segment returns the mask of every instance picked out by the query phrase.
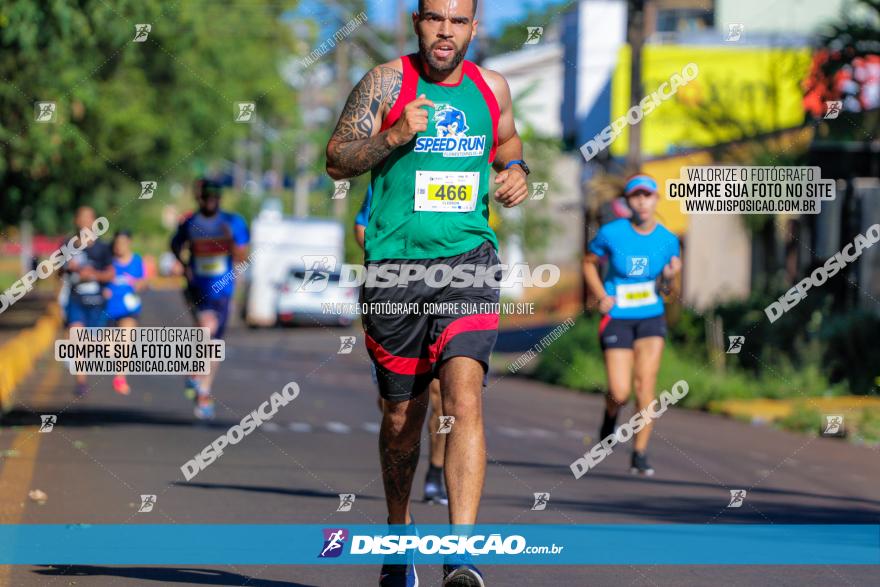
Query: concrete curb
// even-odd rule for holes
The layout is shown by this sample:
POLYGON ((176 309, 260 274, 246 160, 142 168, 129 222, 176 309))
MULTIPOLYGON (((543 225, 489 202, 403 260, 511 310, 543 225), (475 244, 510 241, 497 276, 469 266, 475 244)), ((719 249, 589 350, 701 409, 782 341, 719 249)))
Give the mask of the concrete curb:
POLYGON ((14 405, 16 388, 32 371, 36 360, 53 344, 58 330, 62 323, 62 315, 60 307, 54 302, 49 304, 47 311, 43 316, 39 318, 34 326, 23 330, 12 339, 0 346, 0 414, 10 411, 14 405))
POLYGON ((880 410, 880 398, 869 396, 838 396, 836 397, 824 397, 773 399, 760 398, 745 400, 727 400, 710 402, 708 407, 711 412, 720 413, 733 417, 738 417, 755 421, 773 422, 784 418, 790 415, 796 407, 805 408, 810 408, 825 414, 842 414, 853 413, 866 409, 875 409, 880 410))

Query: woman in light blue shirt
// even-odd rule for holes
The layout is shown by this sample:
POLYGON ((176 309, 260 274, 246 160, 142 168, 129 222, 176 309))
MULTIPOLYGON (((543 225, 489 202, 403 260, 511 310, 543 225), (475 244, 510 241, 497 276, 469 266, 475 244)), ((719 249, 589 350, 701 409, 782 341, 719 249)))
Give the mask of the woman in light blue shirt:
MULTIPOLYGON (((628 218, 621 218, 603 225, 589 244, 584 267, 587 287, 599 301, 599 311, 603 315, 599 329, 600 343, 603 350, 608 381, 608 392, 600 439, 614 434, 619 409, 628 402, 634 381, 637 410, 645 409, 655 398, 655 386, 664 344, 666 329, 663 300, 659 293, 668 293, 671 284, 681 268, 679 239, 656 220, 656 209, 659 198, 656 180, 644 174, 638 174, 629 179, 624 188, 624 197, 633 214, 628 218), (600 276, 598 265, 607 261, 608 270, 604 282, 600 276)), ((646 452, 652 426, 650 422, 635 435, 631 472, 651 476, 655 470, 647 463, 646 452)))
MULTIPOLYGON (((145 278, 143 262, 139 254, 133 252, 131 246, 131 234, 127 231, 119 231, 112 240, 113 264, 116 272, 114 280, 105 287, 105 295, 107 299, 106 312, 109 318, 119 327, 132 328, 137 326, 141 308, 141 300, 139 294, 145 286, 145 278)), ((130 393, 130 388, 124 374, 117 374, 113 380, 113 387, 116 392, 126 396, 130 393)))

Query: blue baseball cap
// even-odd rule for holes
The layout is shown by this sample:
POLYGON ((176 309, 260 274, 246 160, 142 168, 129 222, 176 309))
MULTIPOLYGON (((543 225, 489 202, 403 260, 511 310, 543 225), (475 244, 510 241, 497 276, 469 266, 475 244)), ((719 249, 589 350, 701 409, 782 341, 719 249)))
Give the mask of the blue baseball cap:
POLYGON ((628 197, 632 194, 638 191, 646 191, 652 193, 658 193, 658 187, 656 182, 652 177, 642 174, 634 176, 628 180, 624 188, 624 195, 628 197))

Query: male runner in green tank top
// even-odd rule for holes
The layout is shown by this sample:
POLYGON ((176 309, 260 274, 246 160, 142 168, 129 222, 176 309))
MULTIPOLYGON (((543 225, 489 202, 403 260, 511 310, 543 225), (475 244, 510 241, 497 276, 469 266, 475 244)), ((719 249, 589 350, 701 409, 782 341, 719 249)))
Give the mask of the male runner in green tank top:
MULTIPOLYGON (((485 474, 486 458, 481 399, 490 354, 497 337, 498 309, 472 311, 473 307, 490 308, 499 301, 498 270, 494 286, 481 283, 436 285, 429 277, 432 271, 498 264, 496 236, 488 224, 490 165, 497 171, 495 198, 502 206, 513 207, 526 199, 528 168, 522 158, 522 143, 516 131, 509 88, 502 76, 463 59, 477 30, 476 0, 421 0, 412 20, 419 42, 419 52, 375 67, 357 84, 348 99, 327 148, 327 172, 334 179, 352 178, 370 170, 373 195, 365 242, 368 270, 379 269, 401 276, 419 274, 426 278, 406 281, 406 287, 364 286, 361 301, 367 304, 402 303, 433 304, 447 309, 441 313, 367 314, 363 316, 368 351, 376 367, 381 395, 386 399, 380 433, 380 456, 390 525, 412 524, 408 501, 419 454, 420 433, 427 406, 425 390, 433 377, 440 378, 445 421, 434 425, 450 427, 446 444, 445 475, 449 499, 449 521, 456 525, 475 525, 485 474), (472 310, 454 309, 465 304, 472 310)), ((482 575, 468 560, 450 559, 444 567, 444 585, 483 586, 482 575)), ((419 584, 411 558, 382 566, 380 586, 409 587, 419 584)))

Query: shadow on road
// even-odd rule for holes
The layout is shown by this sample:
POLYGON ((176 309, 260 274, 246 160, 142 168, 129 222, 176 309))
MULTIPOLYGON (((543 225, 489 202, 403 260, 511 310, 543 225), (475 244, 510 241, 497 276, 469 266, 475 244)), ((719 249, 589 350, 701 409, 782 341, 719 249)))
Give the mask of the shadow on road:
MULTIPOLYGON (((654 477, 649 479, 631 475, 594 472, 589 473, 588 479, 600 479, 638 484, 648 484, 665 488, 667 492, 666 496, 634 500, 622 499, 570 500, 554 498, 550 503, 559 509, 609 514, 620 513, 670 523, 704 523, 709 518, 716 518, 717 523, 744 523, 833 524, 874 524, 880 516, 880 501, 794 490, 762 488, 749 491, 749 498, 742 508, 729 510, 726 506, 727 488, 714 483, 687 481, 654 477), (719 491, 720 498, 697 497, 693 492, 698 489, 713 489, 719 491), (791 500, 789 505, 771 502, 766 499, 782 497, 791 500), (825 503, 821 505, 806 504, 805 500, 818 500, 825 503)), ((504 460, 489 461, 489 466, 517 467, 543 469, 555 469, 570 475, 569 467, 560 464, 504 460)), ((487 497, 516 506, 522 506, 522 498, 497 495, 487 497)), ((588 483, 584 478, 579 483, 588 483)))
MULTIPOLYGON (((676 497, 605 500, 585 501, 555 500, 555 505, 565 510, 577 510, 594 513, 615 514, 626 514, 639 519, 641 524, 656 521, 667 523, 701 523, 734 524, 744 523, 755 524, 868 524, 880 517, 880 509, 860 509, 855 507, 819 506, 809 506, 801 504, 768 503, 750 493, 743 507, 736 509, 728 509, 721 499, 676 497)), ((814 496, 818 498, 827 498, 827 496, 814 496)))
MULTIPOLYGON (((141 408, 131 409, 123 409, 107 407, 94 407, 88 406, 68 408, 64 406, 40 405, 38 409, 40 414, 62 413, 64 427, 89 427, 109 425, 120 425, 141 424, 165 426, 181 426, 189 428, 195 426, 193 417, 179 413, 159 412, 141 408)), ((18 407, 3 417, 3 425, 36 426, 40 424, 39 414, 18 407)), ((240 421, 234 420, 218 420, 208 423, 198 423, 198 425, 226 429, 240 421)))
POLYGON ((35 574, 47 576, 65 576, 70 577, 103 576, 156 581, 164 583, 183 584, 216 585, 231 585, 240 586, 245 584, 255 587, 318 587, 311 585, 294 582, 261 579, 240 574, 210 569, 198 568, 140 567, 86 566, 78 565, 70 566, 54 565, 34 571, 35 574))
MULTIPOLYGON (((246 491, 262 493, 268 493, 300 497, 331 498, 339 499, 339 494, 327 492, 304 489, 297 489, 273 487, 258 486, 234 484, 212 483, 201 483, 176 481, 171 484, 173 485, 192 488, 207 489, 211 490, 216 489, 246 491)), ((357 494, 357 500, 378 500, 381 498, 374 496, 357 494)))
MULTIPOLYGON (((669 487, 718 489, 724 491, 728 489, 716 483, 700 482, 671 479, 664 479, 656 476, 648 478, 627 474, 617 474, 592 471, 583 479, 595 479, 600 478, 608 480, 650 484, 669 487)), ((800 491, 766 488, 754 489, 754 495, 766 495, 811 498, 862 504, 880 508, 880 500, 861 499, 850 496, 839 496, 800 491)), ((527 468, 554 469, 571 476, 568 464, 506 460, 488 460, 488 466, 520 467, 527 468)))

